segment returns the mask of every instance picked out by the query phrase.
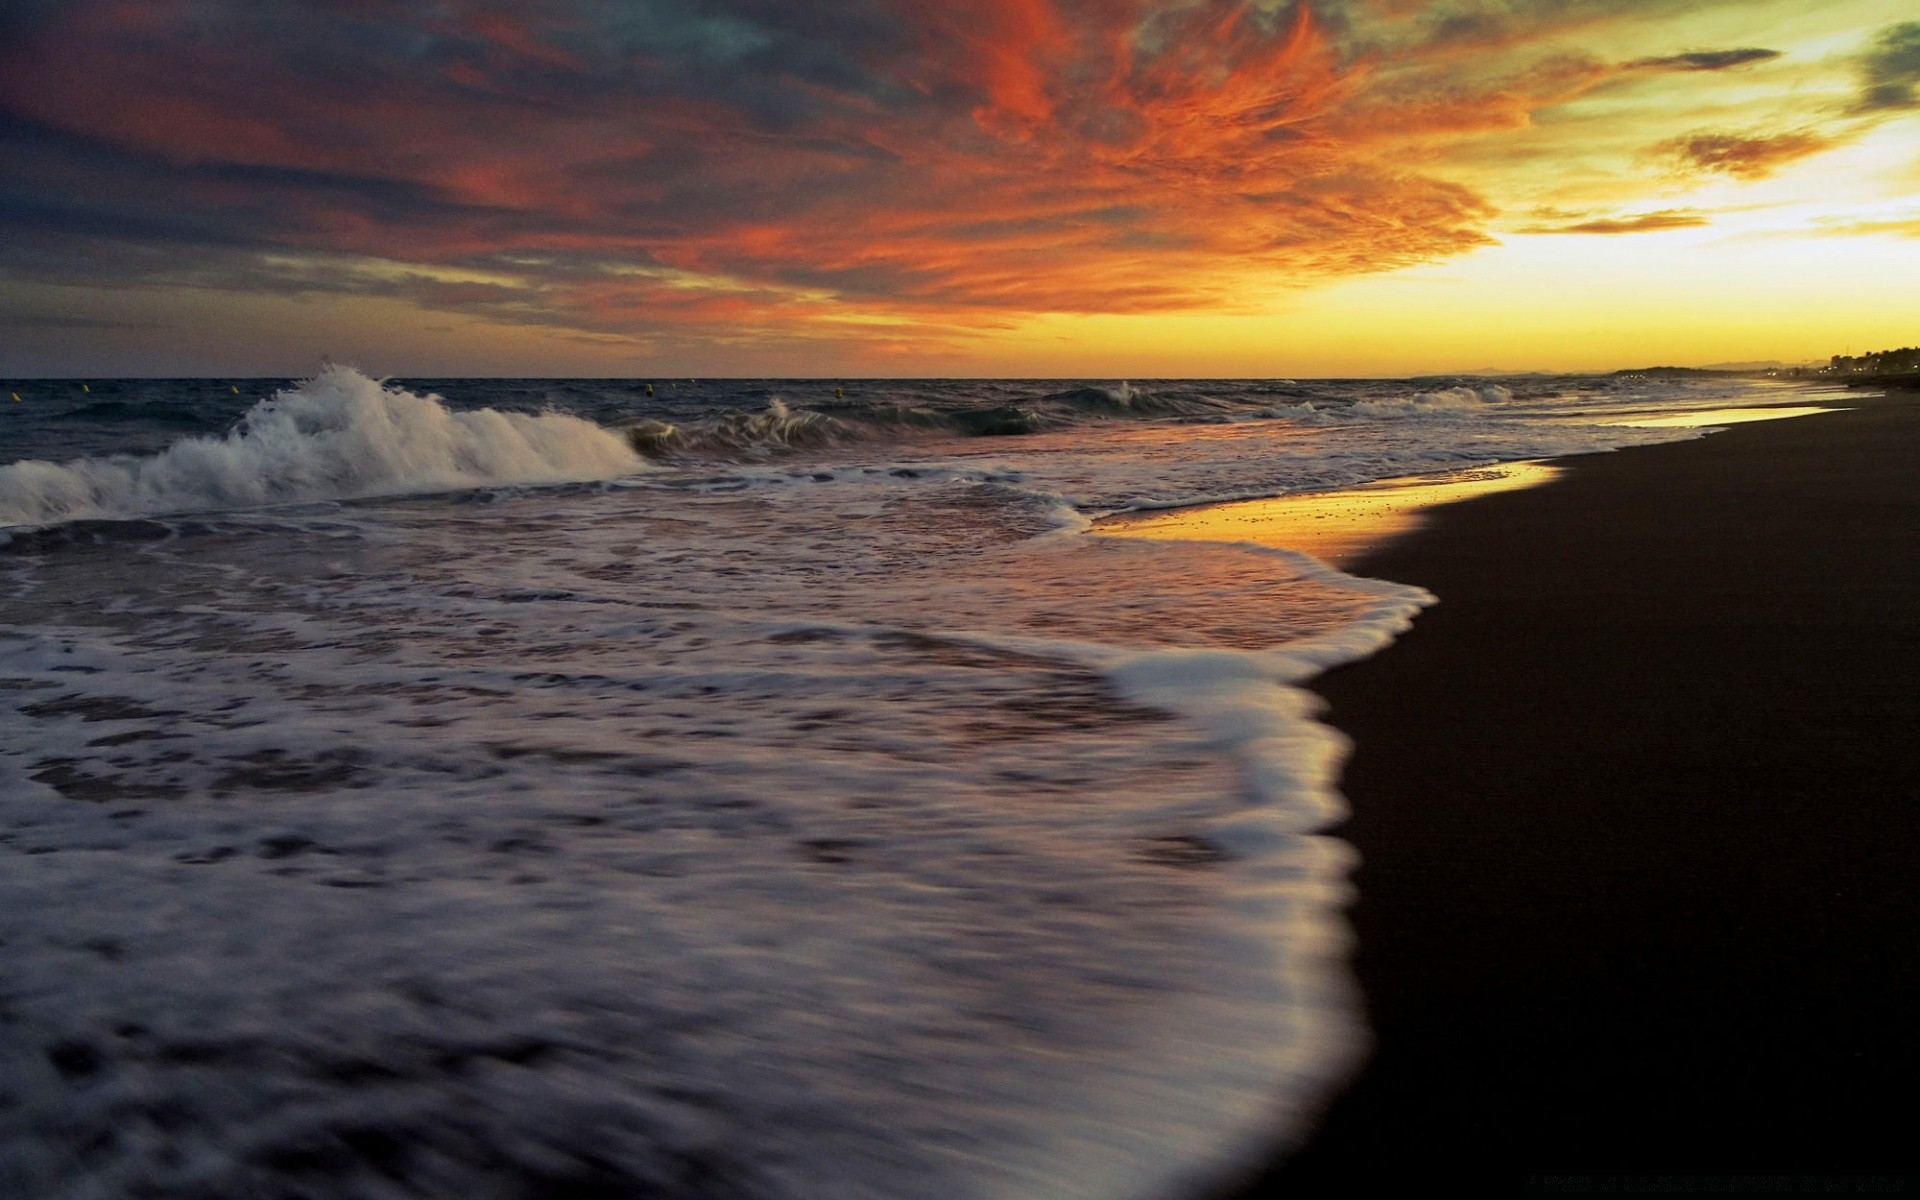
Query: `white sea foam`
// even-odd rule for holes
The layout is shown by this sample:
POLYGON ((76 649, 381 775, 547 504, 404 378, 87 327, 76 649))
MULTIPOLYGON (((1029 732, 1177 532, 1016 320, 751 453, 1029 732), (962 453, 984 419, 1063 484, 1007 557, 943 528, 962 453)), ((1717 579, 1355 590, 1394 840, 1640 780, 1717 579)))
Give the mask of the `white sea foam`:
POLYGON ((1416 393, 1410 397, 1358 401, 1351 410, 1360 415, 1379 418, 1438 416, 1478 412, 1512 400, 1512 392, 1503 386, 1490 384, 1475 387, 1461 386, 1434 391, 1416 393))
MULTIPOLYGON (((0 1191, 38 1199, 132 1194, 518 1197, 576 1191, 730 1194, 757 1200, 1159 1200, 1304 1129, 1364 1038, 1342 965, 1349 850, 1318 832, 1341 811, 1334 778, 1346 745, 1299 684, 1392 638, 1430 598, 1413 588, 1352 578, 1282 550, 1079 536, 1090 510, 1301 488, 1688 434, 1521 419, 1480 393, 1408 395, 1394 414, 1171 429, 1097 416, 1093 428, 933 447, 919 460, 863 443, 631 474, 618 487, 514 491, 485 506, 432 502, 147 523, 126 540, 23 539, 0 586, 0 938, 8 948, 8 1038, 0 1039, 0 1191)), ((305 462, 428 400, 345 377, 378 412, 313 431, 268 410, 218 447, 282 426, 305 462)), ((441 468, 394 467, 349 493, 406 490, 441 468)), ((770 404, 758 435, 797 417, 770 404)))
POLYGON ((382 384, 349 367, 329 366, 315 377, 256 405, 225 438, 191 437, 154 456, 79 459, 62 464, 31 460, 0 466, 0 526, 40 525, 69 520, 232 509, 274 504, 442 491, 481 486, 604 479, 635 471, 642 464, 623 438, 586 420, 558 413, 531 415, 493 410, 454 412, 438 399, 382 384))
POLYGON ((1439 390, 1414 392, 1405 395, 1370 397, 1339 405, 1306 403, 1296 406, 1283 406, 1268 410, 1266 415, 1290 418, 1314 425, 1343 425, 1356 422, 1469 420, 1499 415, 1501 408, 1513 402, 1513 392, 1501 385, 1484 384, 1476 386, 1463 385, 1439 390))
MULTIPOLYGON (((16 703, 0 707, 0 822, 21 854, 0 889, 0 938, 12 947, 19 1036, 0 1049, 0 1074, 22 1081, 23 1103, 0 1112, 0 1142, 30 1195, 196 1187, 237 1198, 272 1182, 266 1167, 363 1129, 421 1148, 412 1183, 429 1195, 512 1196, 590 1159, 630 1180, 667 1179, 696 1157, 728 1188, 760 1199, 1157 1196, 1315 1102, 1357 1045, 1329 916, 1348 864, 1336 845, 1304 833, 1327 815, 1326 795, 1285 780, 1277 759, 1338 748, 1269 648, 1372 623, 1381 595, 1287 555, 1057 535, 1061 502, 994 475, 844 471, 780 484, 761 466, 744 492, 703 475, 596 494, 528 493, 487 506, 368 507, 329 518, 379 535, 322 544, 238 521, 139 547, 81 544, 40 560, 40 594, 0 600, 0 662, 16 703), (142 1105, 195 1114, 149 1142, 142 1105), (81 1157, 107 1128, 121 1140, 81 1157)), ((375 1166, 337 1149, 324 1195, 377 1194, 375 1166)))

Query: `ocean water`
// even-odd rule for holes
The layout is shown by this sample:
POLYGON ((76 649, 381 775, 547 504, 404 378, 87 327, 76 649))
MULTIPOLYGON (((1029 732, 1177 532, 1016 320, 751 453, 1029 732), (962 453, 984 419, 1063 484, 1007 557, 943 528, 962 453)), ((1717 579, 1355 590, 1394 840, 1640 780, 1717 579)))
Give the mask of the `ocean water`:
POLYGON ((1773 399, 1759 382, 1608 377, 1292 382, 376 380, 335 366, 306 381, 15 381, 0 412, 0 1051, 0 1194, 27 1197, 305 1197, 1171 1198, 1304 1133, 1366 1045, 1340 916, 1353 854, 1331 836, 1343 744, 1300 683, 1385 644, 1435 598, 1274 549, 1103 538, 1089 524, 1104 513, 1297 491, 1701 435, 1617 421, 1773 399))

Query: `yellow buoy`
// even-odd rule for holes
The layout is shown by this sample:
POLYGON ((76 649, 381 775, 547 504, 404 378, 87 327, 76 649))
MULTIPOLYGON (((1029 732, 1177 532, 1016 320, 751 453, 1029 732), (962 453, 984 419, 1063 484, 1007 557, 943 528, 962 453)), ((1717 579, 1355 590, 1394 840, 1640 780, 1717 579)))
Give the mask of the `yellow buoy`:
POLYGON ((836 399, 843 398, 843 392, 840 387, 836 387, 835 392, 836 399))
POLYGON ((90 387, 83 382, 82 387, 83 392, 90 393, 90 387))
POLYGON ((646 392, 649 396, 654 394, 654 386, 650 383, 646 385, 646 392))
POLYGON ((233 394, 238 394, 238 390, 237 385, 230 385, 230 388, 233 394))
POLYGON ((17 403, 21 403, 21 399, 17 393, 11 393, 12 402, 17 403))

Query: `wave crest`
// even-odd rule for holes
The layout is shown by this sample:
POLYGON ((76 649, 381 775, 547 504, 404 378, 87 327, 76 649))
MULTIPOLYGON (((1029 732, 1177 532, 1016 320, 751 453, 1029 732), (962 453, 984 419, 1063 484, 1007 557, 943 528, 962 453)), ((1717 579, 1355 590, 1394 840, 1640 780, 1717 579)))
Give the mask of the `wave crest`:
POLYGON ((1349 411, 1367 416, 1388 418, 1468 415, 1493 405, 1511 401, 1512 393, 1505 387, 1490 384, 1478 386, 1457 386, 1436 391, 1420 392, 1408 397, 1356 402, 1349 411))
POLYGON ((863 439, 841 422, 821 412, 791 409, 780 397, 773 397, 762 412, 731 414, 692 428, 649 419, 625 427, 626 440, 637 453, 655 457, 677 453, 728 456, 741 453, 756 454, 782 449, 822 446, 863 439))
POLYGON ((1510 402, 1514 396, 1508 388, 1493 383, 1475 386, 1462 385, 1443 389, 1377 399, 1363 399, 1335 406, 1321 406, 1309 401, 1297 406, 1289 406, 1266 410, 1265 415, 1290 418, 1314 425, 1344 424, 1358 420, 1442 420, 1478 417, 1497 406, 1510 402))
POLYGON ((642 460, 622 437, 587 420, 556 413, 531 415, 488 409, 456 413, 438 398, 384 385, 349 367, 329 365, 316 376, 255 405, 225 437, 187 437, 154 456, 77 459, 63 464, 31 459, 0 467, 0 526, 44 525, 85 518, 120 518, 298 502, 442 491, 491 485, 582 481, 615 477, 639 469, 642 460))

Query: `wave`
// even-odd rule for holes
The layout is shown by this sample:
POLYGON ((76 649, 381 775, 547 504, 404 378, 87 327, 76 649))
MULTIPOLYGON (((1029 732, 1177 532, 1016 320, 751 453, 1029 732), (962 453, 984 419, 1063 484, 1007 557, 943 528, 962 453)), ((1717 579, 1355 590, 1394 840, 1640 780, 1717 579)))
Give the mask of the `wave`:
POLYGON ((1499 385, 1488 384, 1477 386, 1458 386, 1441 390, 1417 393, 1410 397, 1357 401, 1347 411, 1364 416, 1379 418, 1428 417, 1475 414, 1492 406, 1511 401, 1512 391, 1499 385))
POLYGON ((1083 386, 1047 395, 1044 401, 1070 411, 1108 416, 1163 417, 1186 416, 1206 416, 1248 410, 1248 404, 1195 393, 1166 393, 1143 390, 1123 381, 1117 387, 1083 386))
POLYGON ((1260 415, 1261 406, 1245 400, 1234 401, 1193 393, 1154 393, 1121 382, 1117 387, 1081 386, 1036 397, 1022 403, 1007 402, 938 408, 896 401, 828 403, 822 411, 789 408, 783 399, 774 396, 763 413, 731 415, 684 425, 647 418, 625 426, 624 431, 636 452, 651 457, 755 457, 787 449, 865 442, 897 441, 918 436, 1006 437, 1027 435, 1103 419, 1221 418, 1260 415))
POLYGON ((615 477, 638 470, 643 463, 625 438, 588 420, 556 413, 530 415, 493 410, 453 412, 439 398, 384 385, 349 367, 329 365, 316 376, 253 406, 224 437, 187 437, 155 455, 76 459, 64 464, 26 459, 0 468, 0 526, 40 526, 80 519, 110 519, 231 509, 273 504, 445 491, 493 485, 582 481, 615 477))
POLYGON ((1500 405, 1512 402, 1513 394, 1507 387, 1495 384, 1484 384, 1476 386, 1459 386, 1409 395, 1357 400, 1337 405, 1307 401, 1297 405, 1267 409, 1262 415, 1299 420, 1311 424, 1342 424, 1359 420, 1454 419, 1479 417, 1500 405))
POLYGON ((790 408, 780 397, 773 397, 764 411, 750 414, 732 414, 698 424, 678 425, 654 419, 641 420, 623 428, 629 444, 637 453, 650 457, 756 457, 777 451, 852 443, 890 441, 917 434, 941 434, 967 436, 1013 436, 1037 432, 1056 423, 1034 410, 1014 405, 944 411, 899 404, 843 405, 836 414, 790 408))
POLYGON ((146 423, 183 428, 205 428, 207 423, 205 415, 185 406, 144 404, 117 400, 106 400, 92 403, 66 414, 66 419, 102 422, 146 423))
POLYGON ((839 420, 819 412, 791 409, 782 398, 773 396, 764 412, 745 414, 731 414, 697 426, 683 427, 657 420, 642 420, 624 430, 629 444, 636 453, 655 456, 671 453, 720 455, 828 445, 866 439, 839 420))
POLYGON ((627 423, 622 430, 635 452, 650 458, 759 459, 788 450, 850 444, 899 442, 927 436, 996 437, 1018 436, 1113 420, 1208 422, 1279 419, 1324 426, 1385 419, 1473 417, 1514 399, 1508 388, 1492 384, 1464 385, 1394 396, 1311 398, 1312 390, 1284 379, 1241 387, 1237 396, 1213 395, 1194 390, 1147 391, 1122 381, 1116 387, 1084 385, 1040 395, 1026 401, 939 408, 895 400, 829 402, 819 410, 791 408, 780 396, 771 398, 764 412, 734 414, 677 424, 650 418, 627 423), (1274 405, 1274 398, 1299 398, 1299 403, 1274 405))
POLYGON ((971 436, 1013 436, 1034 433, 1060 423, 1031 408, 1013 404, 946 410, 938 410, 910 405, 883 403, 847 409, 845 415, 849 420, 886 429, 923 430, 971 436))
POLYGON ((1083 409, 1121 411, 1134 410, 1151 399, 1149 394, 1134 388, 1124 380, 1117 388, 1094 386, 1083 386, 1047 395, 1046 400, 1083 409))

